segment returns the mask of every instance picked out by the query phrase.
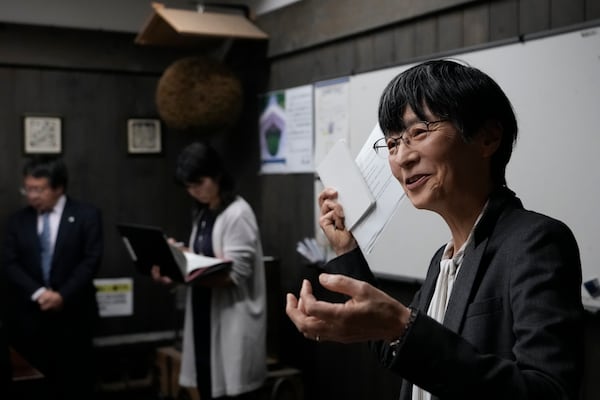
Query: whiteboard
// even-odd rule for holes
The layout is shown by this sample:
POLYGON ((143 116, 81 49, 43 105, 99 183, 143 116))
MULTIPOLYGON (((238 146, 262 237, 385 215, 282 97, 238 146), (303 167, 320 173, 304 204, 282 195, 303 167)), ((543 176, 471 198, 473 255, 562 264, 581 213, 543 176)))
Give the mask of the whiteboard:
MULTIPOLYGON (((521 42, 464 53, 452 56, 482 70, 498 82, 512 102, 519 124, 519 137, 507 170, 507 185, 518 194, 526 207, 564 221, 573 231, 580 247, 584 281, 600 276, 600 244, 596 243, 600 236, 600 166, 597 156, 600 152, 600 27, 595 27, 521 42)), ((376 274, 410 280, 423 280, 433 253, 450 239, 449 230, 438 215, 428 211, 415 210, 407 199, 402 204, 373 250, 367 257, 371 267, 376 274)), ((379 98, 387 83, 395 76, 412 65, 411 64, 353 76, 350 81, 351 106, 350 143, 353 154, 357 154, 376 122, 379 98)))

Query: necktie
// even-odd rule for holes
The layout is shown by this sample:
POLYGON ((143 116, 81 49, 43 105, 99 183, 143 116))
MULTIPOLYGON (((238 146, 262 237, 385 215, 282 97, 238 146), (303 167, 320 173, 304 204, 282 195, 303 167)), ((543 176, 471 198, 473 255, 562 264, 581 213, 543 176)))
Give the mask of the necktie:
POLYGON ((51 245, 50 230, 50 225, 49 220, 50 212, 46 212, 42 214, 42 230, 40 234, 41 254, 41 262, 42 272, 44 281, 48 286, 49 282, 49 278, 53 250, 51 245))

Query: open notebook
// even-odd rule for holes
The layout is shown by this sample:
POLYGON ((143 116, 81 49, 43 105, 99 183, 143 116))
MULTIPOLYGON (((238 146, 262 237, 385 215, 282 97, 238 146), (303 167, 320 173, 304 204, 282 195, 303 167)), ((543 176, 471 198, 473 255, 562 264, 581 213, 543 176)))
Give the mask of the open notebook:
POLYGON ((120 223, 117 227, 126 249, 136 268, 142 274, 149 275, 153 264, 161 267, 161 274, 168 276, 175 281, 188 283, 226 269, 231 268, 232 262, 228 260, 205 256, 183 251, 179 248, 169 243, 166 236, 160 228, 152 226, 147 226, 134 224, 120 223))

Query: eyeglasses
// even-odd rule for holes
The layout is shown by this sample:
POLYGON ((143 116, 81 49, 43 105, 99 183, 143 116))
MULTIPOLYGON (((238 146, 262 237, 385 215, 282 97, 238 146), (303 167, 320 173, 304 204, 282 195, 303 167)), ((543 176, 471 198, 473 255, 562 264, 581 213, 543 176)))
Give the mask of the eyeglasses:
POLYGON ((30 187, 21 187, 19 191, 20 191, 21 195, 25 196, 32 195, 39 195, 45 192, 49 187, 48 186, 44 186, 36 187, 32 186, 30 187))
POLYGON ((419 121, 414 123, 408 127, 397 137, 385 137, 378 140, 373 144, 373 148, 377 155, 381 156, 382 158, 386 158, 397 153, 400 143, 403 142, 407 147, 411 147, 411 145, 417 145, 425 141, 432 131, 431 125, 447 121, 447 119, 439 119, 441 120, 429 121, 419 121))

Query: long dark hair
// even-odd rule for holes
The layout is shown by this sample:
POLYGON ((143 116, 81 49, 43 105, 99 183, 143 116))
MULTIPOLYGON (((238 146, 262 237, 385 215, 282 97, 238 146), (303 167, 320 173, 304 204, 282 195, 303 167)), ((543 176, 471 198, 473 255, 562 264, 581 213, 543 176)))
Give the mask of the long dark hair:
MULTIPOLYGON (((219 195, 221 202, 217 212, 220 212, 235 200, 237 194, 235 191, 235 183, 232 177, 226 168, 222 159, 213 147, 204 142, 194 142, 185 147, 180 153, 176 163, 175 178, 180 185, 185 186, 189 184, 197 182, 204 177, 209 177, 215 180, 219 186, 219 195)), ((205 209, 208 205, 196 202, 197 212, 205 209)))

